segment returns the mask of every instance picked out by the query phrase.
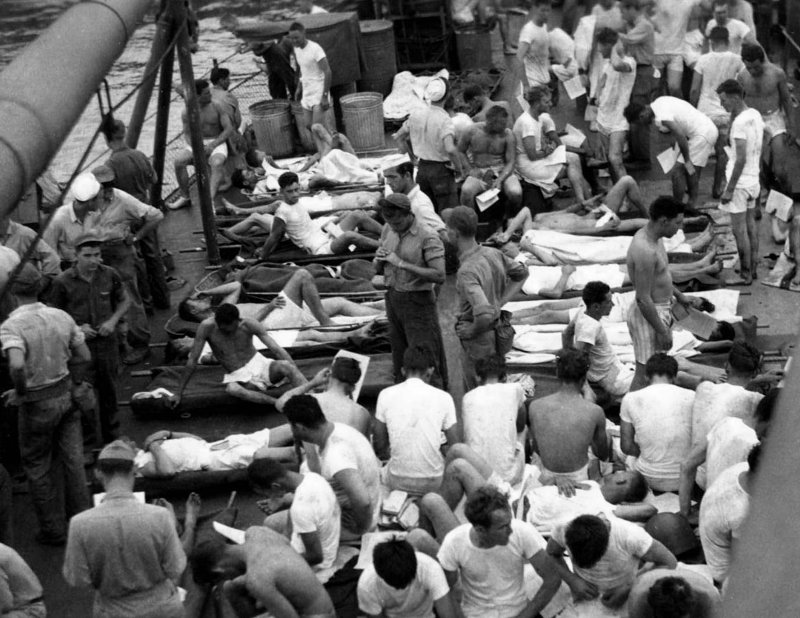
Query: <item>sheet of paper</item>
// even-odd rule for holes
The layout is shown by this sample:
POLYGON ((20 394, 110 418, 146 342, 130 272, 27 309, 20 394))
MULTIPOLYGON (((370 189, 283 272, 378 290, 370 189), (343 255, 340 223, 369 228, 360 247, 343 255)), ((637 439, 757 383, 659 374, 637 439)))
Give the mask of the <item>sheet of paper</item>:
POLYGON ((373 552, 376 545, 382 542, 394 539, 406 539, 406 533, 398 531, 387 531, 383 532, 376 532, 364 534, 361 541, 361 549, 355 569, 362 570, 371 565, 373 561, 373 552))
POLYGON ((577 99, 579 97, 587 93, 580 76, 579 75, 563 82, 564 87, 567 94, 571 100, 577 99))
POLYGON ((561 141, 566 147, 579 149, 586 139, 586 135, 581 131, 572 125, 568 123, 565 128, 566 133, 560 136, 561 141))
POLYGON ((767 199, 765 208, 767 213, 773 214, 782 221, 787 222, 790 220, 792 211, 793 203, 793 199, 773 189, 770 191, 767 199))
MULTIPOLYGON (((93 495, 93 506, 98 506, 102 501, 105 497, 106 493, 102 492, 93 495)), ((145 492, 134 492, 134 496, 137 501, 143 504, 146 504, 145 492)))
POLYGON ((493 188, 482 193, 475 198, 476 204, 480 212, 483 212, 494 204, 499 200, 499 189, 493 188))
POLYGON ((598 109, 596 105, 587 105, 585 112, 584 119, 585 121, 590 123, 596 121, 598 109))
POLYGON ((245 531, 230 527, 215 521, 213 525, 214 530, 226 538, 237 544, 244 544, 245 540, 245 531))
POLYGON ((673 148, 669 148, 658 155, 657 159, 662 168, 663 172, 666 174, 670 172, 676 164, 678 156, 678 151, 673 148))
POLYGON ((364 383, 370 361, 370 357, 365 355, 359 354, 345 350, 339 350, 334 358, 346 357, 355 359, 359 364, 361 371, 361 375, 354 388, 353 395, 353 400, 358 401, 361 389, 364 383))

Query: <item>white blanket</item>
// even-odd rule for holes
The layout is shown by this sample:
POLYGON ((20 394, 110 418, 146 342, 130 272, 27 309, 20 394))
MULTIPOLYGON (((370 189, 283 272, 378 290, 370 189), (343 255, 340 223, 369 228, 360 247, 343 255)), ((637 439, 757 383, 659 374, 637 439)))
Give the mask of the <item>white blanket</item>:
POLYGON ((390 120, 402 120, 408 117, 413 110, 428 107, 423 97, 426 86, 433 79, 437 77, 449 78, 449 73, 444 69, 432 76, 414 76, 411 72, 405 71, 396 74, 393 83, 391 92, 384 100, 383 104, 384 118, 390 120))

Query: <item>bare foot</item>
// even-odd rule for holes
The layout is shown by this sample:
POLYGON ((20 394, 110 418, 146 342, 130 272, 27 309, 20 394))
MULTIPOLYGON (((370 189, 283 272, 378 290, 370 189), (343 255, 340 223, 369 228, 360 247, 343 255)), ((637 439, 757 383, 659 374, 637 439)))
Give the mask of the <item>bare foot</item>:
POLYGON ((166 207, 171 210, 177 210, 187 206, 191 206, 191 201, 189 197, 184 196, 180 196, 180 197, 173 201, 166 204, 166 207))
POLYGON ((569 275, 570 275, 576 272, 577 270, 576 266, 571 264, 567 264, 567 265, 562 266, 562 274, 569 275))
POLYGON ((159 498, 155 500, 154 499, 153 504, 164 508, 168 511, 175 527, 178 533, 180 537, 181 531, 181 527, 176 517, 173 505, 170 502, 163 498, 159 498))
POLYGON ((185 517, 184 524, 187 528, 196 526, 197 521, 202 505, 200 496, 196 493, 192 491, 189 495, 186 501, 185 510, 185 517))

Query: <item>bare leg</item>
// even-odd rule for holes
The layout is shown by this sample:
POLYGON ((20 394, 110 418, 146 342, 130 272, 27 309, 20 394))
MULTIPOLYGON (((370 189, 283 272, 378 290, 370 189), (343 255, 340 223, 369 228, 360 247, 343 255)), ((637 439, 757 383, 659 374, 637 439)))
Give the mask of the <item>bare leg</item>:
POLYGON ((325 331, 312 329, 300 331, 295 343, 342 343, 345 338, 357 336, 367 336, 372 326, 371 324, 367 324, 362 327, 354 330, 349 330, 345 333, 338 331, 325 331))
POLYGON ((624 204, 626 199, 637 208, 644 218, 648 218, 647 206, 637 183, 633 177, 627 175, 620 178, 608 192, 604 200, 607 207, 614 212, 618 213, 624 204))
POLYGON ((471 176, 466 178, 462 186, 461 193, 461 204, 468 206, 472 208, 475 207, 475 198, 484 191, 484 184, 478 179, 471 176))
POLYGON ((752 276, 750 236, 747 229, 747 212, 741 213, 731 213, 731 228, 736 241, 738 255, 740 262, 740 274, 746 285, 752 283, 752 276))
POLYGON ((524 309, 513 313, 512 319, 512 323, 533 324, 568 324, 570 320, 569 310, 545 310, 533 313, 533 309, 524 309))
POLYGON ((377 308, 367 304, 361 304, 350 301, 342 297, 329 298, 321 299, 321 304, 324 311, 330 316, 340 316, 357 317, 378 315, 384 311, 384 309, 377 308))
POLYGON ((352 245, 361 250, 368 251, 375 251, 380 245, 379 241, 362 235, 356 232, 349 231, 344 233, 331 241, 331 249, 332 253, 337 255, 344 254, 348 249, 352 245))
POLYGON ((338 224, 341 229, 345 231, 353 231, 357 229, 372 232, 378 235, 382 233, 383 227, 380 223, 365 212, 357 210, 349 213, 343 218, 339 220, 338 224))
POLYGON ((757 277, 757 269, 759 261, 759 237, 758 222, 756 219, 756 209, 760 207, 757 204, 754 208, 748 209, 746 213, 747 233, 749 238, 750 248, 750 256, 751 274, 755 280, 757 277))
POLYGON ((174 168, 176 179, 178 183, 180 196, 168 206, 172 209, 177 209, 190 204, 189 179, 187 170, 187 166, 192 162, 192 152, 184 150, 179 153, 174 162, 174 168))
POLYGON ((676 163, 670 174, 673 197, 677 200, 683 202, 688 190, 688 175, 683 164, 679 163, 676 163))
POLYGON ((198 297, 211 296, 209 297, 220 296, 224 296, 221 302, 226 303, 234 304, 238 303, 241 293, 241 283, 237 281, 233 281, 216 286, 202 291, 198 293, 198 297))
POLYGON ((429 493, 424 496, 420 502, 420 511, 428 523, 431 529, 427 531, 429 535, 426 539, 424 535, 417 540, 424 542, 423 547, 433 549, 432 541, 440 543, 448 533, 459 525, 459 523, 452 510, 444 499, 439 494, 433 493, 429 493))
POLYGON ((508 221, 505 232, 498 235, 498 240, 502 243, 507 242, 512 235, 518 231, 524 233, 533 227, 533 218, 529 209, 527 208, 522 208, 513 218, 508 221))
POLYGON ((538 293, 541 296, 548 298, 560 299, 568 288, 569 279, 577 270, 574 265, 565 265, 561 267, 561 274, 559 279, 553 288, 548 288, 540 289, 538 293))
POLYGON ((503 191, 507 199, 507 212, 515 212, 519 207, 522 200, 522 188, 519 180, 516 175, 512 174, 503 182, 503 191))
POLYGON ((332 324, 330 317, 324 309, 313 277, 306 269, 298 269, 284 286, 282 291, 289 299, 299 307, 303 307, 303 302, 307 305, 312 314, 322 326, 332 324))
POLYGON ((581 164, 579 155, 571 152, 567 152, 566 155, 567 175, 574 192, 576 200, 580 202, 584 201, 585 197, 584 184, 585 180, 581 170, 581 164))
POLYGON ((319 155, 320 159, 331 150, 332 141, 332 137, 323 124, 316 122, 311 127, 310 131, 316 150, 319 155))
POLYGON ((712 197, 716 199, 721 196, 724 187, 726 164, 727 166, 727 156, 725 150, 725 146, 728 141, 728 131, 720 128, 718 138, 715 144, 715 151, 716 161, 714 173, 714 178, 712 188, 712 197))
POLYGON ((623 151, 624 145, 627 139, 627 131, 615 131, 609 137, 609 143, 607 157, 610 168, 610 172, 615 183, 626 176, 627 174, 623 161, 623 151))
POLYGON ((291 538, 291 521, 289 517, 289 510, 284 510, 267 516, 264 520, 262 525, 271 529, 288 538, 291 538))
POLYGON ((687 175, 688 199, 687 206, 693 208, 696 206, 699 194, 699 190, 700 178, 704 167, 695 166, 695 173, 691 175, 687 175))
POLYGON ((232 396, 252 403, 268 405, 274 405, 276 398, 267 395, 259 391, 249 389, 238 383, 230 383, 226 385, 226 393, 232 396))
POLYGON ((671 96, 679 98, 682 98, 682 85, 683 69, 679 70, 666 69, 668 89, 671 96))
POLYGON ((269 377, 272 384, 277 384, 286 379, 288 379, 292 387, 298 386, 307 382, 307 380, 292 361, 273 361, 270 367, 270 373, 269 377))
POLYGON ((251 214, 244 220, 237 223, 229 228, 229 231, 238 235, 247 235, 251 233, 251 230, 255 228, 262 231, 269 233, 272 227, 272 223, 274 219, 273 215, 254 213, 256 214, 251 214))
MULTIPOLYGON (((409 532, 406 539, 416 551, 423 553, 436 560, 440 548, 440 544, 429 532, 422 528, 416 528, 409 532)), ((431 523, 430 528, 435 528, 431 523)))
POLYGON ((214 154, 209 158, 210 178, 209 182, 211 199, 214 200, 216 196, 225 174, 225 165, 226 157, 220 154, 214 154))
POLYGON ((312 111, 306 113, 307 126, 310 128, 315 124, 319 124, 325 128, 330 129, 326 124, 326 110, 323 109, 321 104, 314 106, 312 111))
POLYGON ((634 377, 631 384, 630 392, 632 392, 644 388, 647 384, 645 365, 637 362, 635 365, 635 372, 634 377))

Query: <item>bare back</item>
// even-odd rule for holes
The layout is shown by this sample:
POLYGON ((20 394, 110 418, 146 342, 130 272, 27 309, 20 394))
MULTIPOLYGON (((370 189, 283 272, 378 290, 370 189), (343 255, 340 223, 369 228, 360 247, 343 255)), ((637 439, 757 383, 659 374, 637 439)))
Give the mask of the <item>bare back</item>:
POLYGON ((588 463, 588 452, 599 425, 604 426, 605 418, 600 407, 576 395, 567 395, 559 392, 529 403, 528 416, 539 455, 545 468, 556 473, 567 473, 576 471, 588 463))
POLYGON ((653 242, 647 233, 647 228, 642 228, 634 235, 627 254, 627 266, 629 278, 638 293, 641 285, 642 289, 649 290, 649 295, 654 303, 663 303, 670 302, 673 294, 673 287, 666 250, 660 240, 653 242))
POLYGON ((251 595, 275 613, 275 606, 267 601, 277 597, 283 597, 299 615, 333 615, 334 607, 328 594, 304 558, 293 549, 285 537, 265 527, 253 527, 248 530, 245 545, 247 556, 247 588, 251 595))
POLYGON ((786 76, 782 69, 769 62, 764 62, 763 67, 763 73, 756 77, 746 70, 741 71, 737 78, 744 88, 747 104, 763 115, 777 111, 781 109, 781 84, 786 81, 786 76))
POLYGON ((227 334, 221 331, 217 325, 215 319, 212 317, 205 320, 198 331, 198 336, 205 336, 216 359, 228 373, 232 373, 247 364, 256 353, 253 341, 254 330, 250 320, 246 319, 241 320, 235 332, 231 334, 227 334))
POLYGON ((354 428, 367 437, 369 437, 371 432, 371 417, 369 413, 365 408, 346 396, 333 392, 327 391, 322 393, 317 393, 313 395, 317 399, 324 414, 327 419, 332 422, 346 424, 354 428))

